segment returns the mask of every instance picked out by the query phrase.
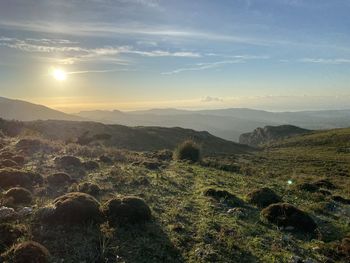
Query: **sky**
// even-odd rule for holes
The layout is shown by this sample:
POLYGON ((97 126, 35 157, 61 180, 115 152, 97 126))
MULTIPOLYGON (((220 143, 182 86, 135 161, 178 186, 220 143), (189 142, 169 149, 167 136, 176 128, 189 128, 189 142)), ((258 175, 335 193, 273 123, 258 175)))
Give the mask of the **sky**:
POLYGON ((322 109, 350 109, 350 0, 344 0, 123 0, 0 0, 0 96, 27 100, 70 113, 86 110, 132 110, 154 108, 207 109, 216 108, 245 107, 275 111, 322 109))

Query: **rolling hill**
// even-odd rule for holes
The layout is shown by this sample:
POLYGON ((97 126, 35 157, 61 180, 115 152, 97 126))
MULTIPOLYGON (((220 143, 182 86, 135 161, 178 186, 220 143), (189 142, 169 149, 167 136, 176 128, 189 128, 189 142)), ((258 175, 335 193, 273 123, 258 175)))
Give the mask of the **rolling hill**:
POLYGON ((58 111, 54 110, 42 105, 35 104, 20 100, 16 100, 0 97, 0 118, 11 120, 29 121, 36 120, 46 120, 50 119, 63 120, 83 120, 83 118, 77 116, 71 115, 58 111))
POLYGON ((0 123, 0 128, 4 133, 12 136, 16 136, 23 133, 23 132, 36 135, 50 140, 75 141, 79 138, 86 137, 91 137, 102 135, 107 135, 108 139, 104 141, 106 146, 139 151, 150 151, 166 149, 173 150, 178 144, 187 139, 191 139, 197 142, 201 147, 204 154, 209 155, 226 154, 245 153, 253 150, 248 146, 225 140, 221 138, 212 135, 206 131, 201 132, 177 127, 173 128, 151 127, 130 127, 119 125, 109 125, 93 122, 48 120, 44 121, 19 122, 2 120, 0 123))

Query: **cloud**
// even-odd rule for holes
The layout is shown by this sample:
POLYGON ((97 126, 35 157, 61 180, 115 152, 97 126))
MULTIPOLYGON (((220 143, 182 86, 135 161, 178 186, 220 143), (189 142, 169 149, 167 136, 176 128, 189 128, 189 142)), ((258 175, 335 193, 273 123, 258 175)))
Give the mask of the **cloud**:
POLYGON ((180 68, 170 71, 161 73, 164 75, 171 75, 176 74, 187 71, 197 71, 218 68, 225 65, 231 64, 244 63, 250 60, 263 59, 267 59, 271 58, 269 56, 243 55, 220 55, 213 53, 208 53, 205 55, 211 57, 215 56, 227 58, 231 58, 232 59, 213 62, 202 63, 198 63, 191 67, 188 67, 180 68))
POLYGON ((324 64, 335 64, 333 65, 342 64, 346 64, 350 63, 350 59, 346 58, 334 58, 330 59, 320 58, 305 58, 298 60, 301 62, 307 63, 324 64))
POLYGON ((215 97, 207 96, 203 98, 202 97, 201 102, 223 102, 223 99, 218 97, 215 97))
POLYGON ((181 68, 171 71, 161 73, 164 75, 171 75, 176 74, 187 71, 197 71, 210 69, 217 68, 223 65, 230 64, 244 63, 246 61, 239 59, 235 60, 231 60, 221 61, 206 63, 198 63, 196 64, 192 67, 181 68))
POLYGON ((16 38, 0 37, 0 46, 2 46, 19 50, 26 52, 45 53, 59 53, 63 58, 56 59, 59 64, 73 64, 77 62, 88 61, 94 61, 99 60, 112 62, 113 61, 119 64, 126 64, 128 61, 118 59, 118 56, 122 54, 137 55, 147 57, 177 57, 198 58, 202 55, 196 52, 182 51, 169 51, 157 49, 155 50, 142 50, 136 49, 130 46, 108 46, 93 48, 88 48, 77 46, 78 43, 65 39, 33 39, 33 38, 21 40, 16 38))

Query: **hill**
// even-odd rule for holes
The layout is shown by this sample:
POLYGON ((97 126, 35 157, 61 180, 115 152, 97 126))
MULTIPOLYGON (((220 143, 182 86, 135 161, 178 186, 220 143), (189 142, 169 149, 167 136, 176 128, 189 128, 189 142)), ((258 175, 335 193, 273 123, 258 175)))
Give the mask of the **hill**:
POLYGON ((79 138, 84 141, 89 141, 96 137, 103 135, 108 138, 102 142, 107 146, 123 149, 142 151, 149 151, 167 149, 173 150, 179 143, 187 139, 192 139, 200 145, 204 154, 230 154, 247 152, 253 150, 250 147, 222 139, 212 135, 205 131, 200 132, 189 129, 180 128, 144 127, 130 127, 119 125, 109 125, 93 122, 58 121, 54 120, 25 122, 14 122, 2 120, 0 124, 0 128, 7 134, 14 136, 24 133, 38 135, 44 138, 52 140, 71 141, 75 141, 79 138))
POLYGON ((239 138, 239 143, 246 144, 252 146, 257 146, 268 143, 285 138, 308 133, 312 131, 291 125, 282 125, 280 126, 266 126, 263 128, 256 128, 253 132, 247 133, 242 134, 239 138))
POLYGON ((45 246, 50 253, 52 262, 151 262, 159 263, 212 262, 246 263, 295 262, 332 262, 347 263, 349 258, 347 243, 350 232, 349 220, 350 154, 345 151, 337 151, 340 146, 349 146, 350 129, 317 132, 281 140, 272 147, 267 147, 249 154, 231 154, 207 157, 197 163, 181 162, 156 152, 122 150, 112 144, 101 145, 95 142, 85 145, 57 140, 81 134, 86 129, 91 129, 98 134, 102 132, 118 131, 121 141, 132 144, 134 139, 124 133, 135 133, 148 141, 147 133, 158 138, 162 135, 165 140, 172 140, 177 132, 194 134, 207 140, 217 140, 206 133, 200 134, 181 129, 137 128, 92 123, 61 121, 45 121, 25 122, 1 121, 0 126, 6 134, 1 136, 0 147, 1 225, 0 255, 6 259, 15 252, 11 245, 19 246, 20 242, 34 240, 45 246), (287 213, 265 215, 275 207, 282 207, 280 201, 290 205, 287 213), (261 207, 266 202, 273 202, 268 208, 261 207), (256 190, 262 190, 262 194, 256 196, 256 190), (279 223, 289 219, 288 223, 279 223))
POLYGON ((0 118, 11 120, 29 121, 36 120, 46 120, 50 119, 63 120, 83 120, 83 118, 76 116, 71 115, 58 111, 49 108, 41 105, 35 104, 20 100, 16 100, 0 97, 0 118))
POLYGON ((77 113, 78 116, 94 121, 98 121, 110 124, 120 124, 130 126, 151 126, 174 127, 180 127, 208 131, 214 135, 229 140, 238 141, 241 134, 249 132, 259 127, 269 126, 292 125, 313 130, 324 129, 343 128, 350 127, 350 110, 335 110, 313 111, 287 112, 270 112, 266 111, 242 108, 228 108, 230 109, 206 110, 199 110, 195 111, 172 109, 154 109, 142 111, 134 111, 128 112, 116 111, 88 111, 77 113))

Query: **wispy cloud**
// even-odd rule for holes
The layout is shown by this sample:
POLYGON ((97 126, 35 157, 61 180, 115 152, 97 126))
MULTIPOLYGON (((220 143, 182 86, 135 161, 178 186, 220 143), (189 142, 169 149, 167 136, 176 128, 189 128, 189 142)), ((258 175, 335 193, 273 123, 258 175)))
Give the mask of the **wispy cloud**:
POLYGON ((333 58, 329 59, 321 58, 305 58, 298 60, 301 62, 307 63, 324 64, 335 64, 333 65, 342 64, 348 64, 350 63, 350 59, 346 58, 333 58))
POLYGON ((250 60, 264 59, 268 59, 271 57, 267 56, 245 55, 219 55, 212 53, 206 54, 208 56, 218 56, 227 58, 231 58, 232 59, 219 61, 202 63, 197 63, 194 65, 190 67, 185 67, 162 73, 164 75, 171 75, 176 74, 187 71, 197 71, 211 69, 222 67, 222 66, 231 64, 244 63, 250 60))
POLYGON ((223 98, 208 96, 204 97, 201 99, 201 102, 223 102, 223 98))
MULTIPOLYGON (((79 46, 77 42, 73 42, 69 40, 63 39, 26 39, 22 40, 16 38, 0 37, 0 46, 2 46, 19 50, 26 52, 47 53, 59 53, 63 58, 57 59, 58 63, 63 64, 73 64, 80 61, 101 60, 108 61, 115 60, 119 55, 123 54, 136 55, 148 57, 179 57, 198 58, 202 55, 196 52, 184 51, 170 51, 157 49, 155 50, 142 50, 136 49, 130 46, 108 46, 93 48, 87 48, 79 46)), ((127 62, 118 60, 114 62, 121 62, 125 63, 127 62)))
POLYGON ((239 59, 235 60, 230 60, 220 61, 205 63, 198 63, 191 67, 186 67, 177 69, 172 71, 164 72, 161 74, 166 75, 171 75, 176 74, 187 71, 197 71, 210 69, 217 68, 223 65, 232 64, 243 63, 246 61, 239 59))

